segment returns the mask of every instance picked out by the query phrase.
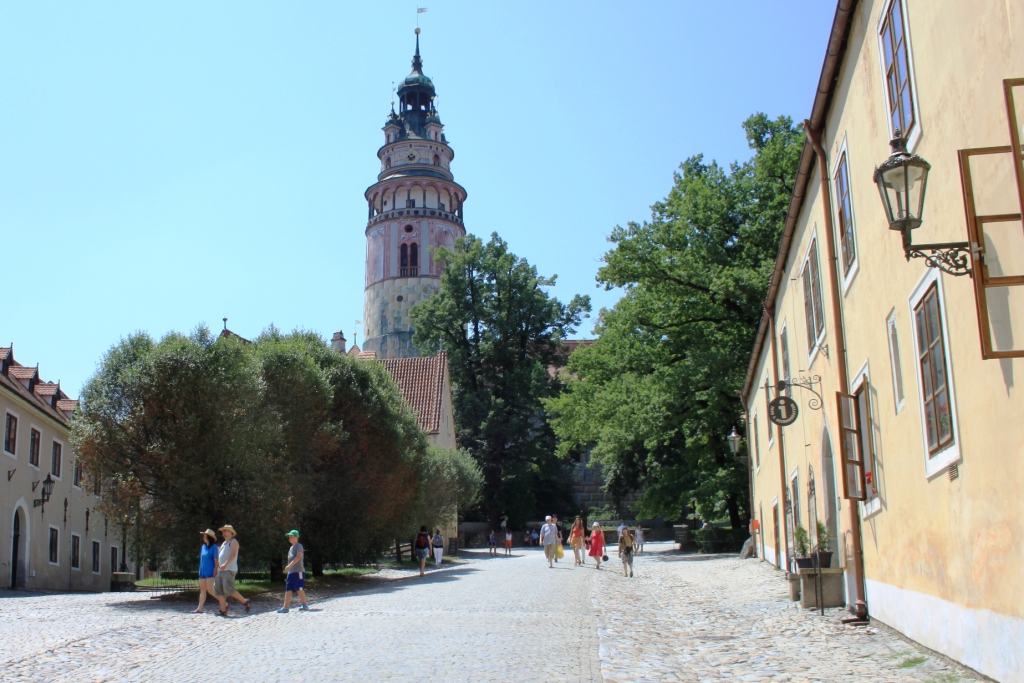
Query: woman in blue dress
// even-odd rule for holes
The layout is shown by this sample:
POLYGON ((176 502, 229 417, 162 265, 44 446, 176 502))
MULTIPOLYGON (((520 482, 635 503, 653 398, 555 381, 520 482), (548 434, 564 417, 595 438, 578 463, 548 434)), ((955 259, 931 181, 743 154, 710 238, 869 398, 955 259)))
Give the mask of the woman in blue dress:
POLYGON ((214 578, 217 572, 217 558, 218 550, 215 531, 208 529, 202 533, 202 543, 200 554, 199 577, 198 581, 200 593, 198 608, 192 612, 198 614, 202 613, 204 604, 208 593, 212 594, 214 590, 214 578))

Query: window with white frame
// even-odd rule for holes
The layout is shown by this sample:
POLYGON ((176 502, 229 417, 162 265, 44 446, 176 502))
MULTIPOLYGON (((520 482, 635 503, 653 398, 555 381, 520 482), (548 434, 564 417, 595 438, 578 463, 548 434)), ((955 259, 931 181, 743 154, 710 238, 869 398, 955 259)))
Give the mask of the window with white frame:
POLYGON ((913 75, 913 63, 905 0, 890 0, 885 5, 879 20, 878 33, 889 130, 891 135, 898 129, 905 138, 916 138, 919 134, 918 109, 916 101, 916 88, 913 75))
POLYGON ((9 412, 6 415, 4 441, 4 451, 11 455, 16 455, 17 433, 18 417, 9 412))
POLYGON ((816 240, 811 241, 801 274, 805 307, 805 312, 809 354, 813 354, 824 335, 824 321, 819 267, 816 240))
POLYGON ((856 243, 849 180, 848 158, 845 149, 841 154, 835 170, 835 178, 834 178, 842 270, 843 277, 847 278, 852 271, 856 260, 856 243))
POLYGON ((51 473, 54 477, 61 478, 62 460, 62 444, 54 439, 52 444, 51 461, 51 473))
POLYGON ((33 427, 30 431, 30 441, 29 464, 34 467, 38 467, 40 461, 41 439, 41 432, 37 429, 33 427))
POLYGON ((953 444, 955 437, 950 403, 948 373, 940 303, 937 284, 933 283, 914 307, 915 323, 917 330, 917 353, 921 384, 921 391, 928 452, 932 455, 953 444))
POLYGON ((758 419, 756 412, 755 412, 752 418, 751 427, 751 435, 750 439, 754 447, 755 465, 758 469, 760 466, 760 453, 759 442, 758 419))
POLYGON ((895 310, 889 316, 886 322, 891 365, 891 370, 896 414, 901 412, 905 404, 905 395, 898 334, 895 317, 895 310))
MULTIPOLYGON (((768 408, 771 398, 771 391, 769 387, 769 377, 766 373, 764 381, 766 408, 766 417, 769 413, 768 408)), ((767 443, 768 441, 769 448, 773 445, 774 437, 772 426, 770 419, 766 419, 767 443)))
POLYGON ((91 545, 92 553, 91 571, 95 574, 99 574, 101 571, 101 542, 93 540, 91 545))
POLYGON ((75 534, 72 534, 71 541, 71 569, 81 570, 81 537, 75 534))
POLYGON ((73 485, 78 488, 81 488, 83 484, 84 472, 80 461, 76 456, 74 460, 73 485))
POLYGON ((946 467, 958 461, 961 455, 957 430, 956 396, 949 344, 949 339, 942 283, 938 269, 928 269, 908 300, 914 335, 914 354, 918 387, 918 396, 921 418, 922 442, 926 473, 929 478, 944 471, 946 467))
MULTIPOLYGON (((788 382, 791 378, 791 371, 787 328, 784 325, 780 333, 779 343, 782 371, 782 379, 788 382)), ((788 386, 785 391, 786 396, 792 393, 788 386)))
POLYGON ((57 565, 59 564, 59 530, 56 528, 51 526, 49 529, 49 560, 50 564, 57 565))

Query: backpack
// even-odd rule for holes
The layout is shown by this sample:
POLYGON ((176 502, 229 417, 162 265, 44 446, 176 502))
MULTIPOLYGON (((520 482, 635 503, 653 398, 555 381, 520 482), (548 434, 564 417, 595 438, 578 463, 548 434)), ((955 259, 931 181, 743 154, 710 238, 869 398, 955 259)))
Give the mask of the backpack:
POLYGON ((435 546, 439 546, 443 544, 443 539, 441 535, 440 534, 436 534, 433 538, 433 543, 435 546))
POLYGON ((428 535, 422 532, 417 535, 416 544, 416 549, 424 549, 428 547, 428 535))

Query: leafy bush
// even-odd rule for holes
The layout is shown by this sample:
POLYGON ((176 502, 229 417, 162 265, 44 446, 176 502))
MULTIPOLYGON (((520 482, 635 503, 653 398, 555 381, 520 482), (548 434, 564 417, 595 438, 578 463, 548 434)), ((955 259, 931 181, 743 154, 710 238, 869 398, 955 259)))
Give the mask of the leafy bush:
POLYGON ((818 550, 825 553, 831 549, 830 538, 828 530, 826 526, 823 522, 819 521, 818 520, 816 529, 818 550))
POLYGON ((795 536, 796 552, 797 556, 803 558, 809 556, 810 548, 809 536, 807 531, 803 526, 798 526, 795 531, 795 536))

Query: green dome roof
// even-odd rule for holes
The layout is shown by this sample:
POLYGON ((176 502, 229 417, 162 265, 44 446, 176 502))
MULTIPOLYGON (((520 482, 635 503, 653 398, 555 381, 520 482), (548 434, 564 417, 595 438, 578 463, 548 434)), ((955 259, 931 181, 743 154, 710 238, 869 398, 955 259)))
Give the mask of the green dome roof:
POLYGON ((413 71, 403 82, 399 89, 399 91, 414 87, 422 87, 430 89, 432 91, 434 90, 434 86, 430 78, 417 71, 413 71))

